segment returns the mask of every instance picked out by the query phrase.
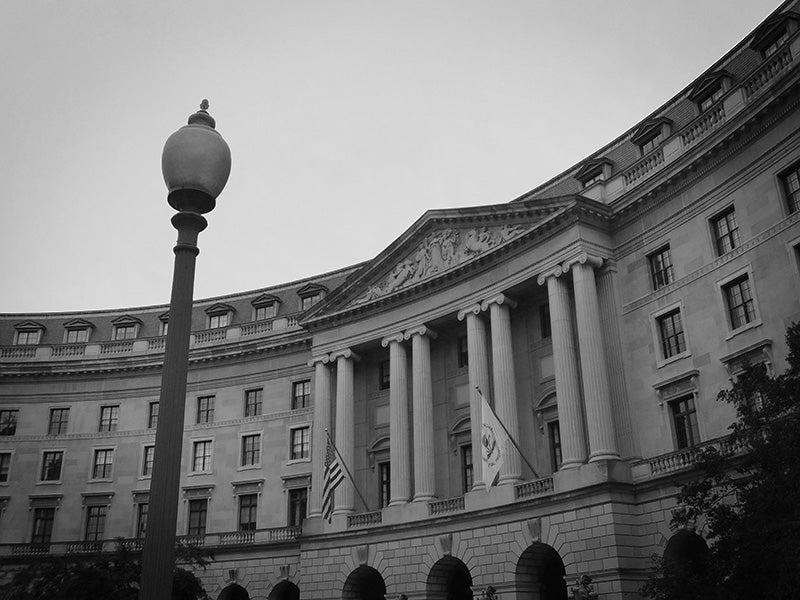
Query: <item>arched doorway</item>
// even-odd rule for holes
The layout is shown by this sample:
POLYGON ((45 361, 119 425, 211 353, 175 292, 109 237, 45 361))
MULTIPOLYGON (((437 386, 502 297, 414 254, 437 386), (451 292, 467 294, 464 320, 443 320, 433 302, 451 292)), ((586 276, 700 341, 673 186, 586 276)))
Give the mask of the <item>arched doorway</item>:
POLYGON ((269 600, 299 600, 300 592, 297 585, 285 579, 274 586, 268 597, 269 600))
POLYGON ((371 567, 362 565, 353 571, 348 577, 343 587, 342 594, 342 600, 385 600, 386 587, 382 576, 377 570, 371 567))
POLYGON ((682 530, 673 535, 667 543, 664 553, 665 568, 672 569, 677 573, 683 573, 687 575, 702 576, 707 572, 709 549, 704 539, 699 535, 690 531, 682 530))
POLYGON ((250 600, 250 596, 245 588, 235 583, 231 583, 222 590, 216 600, 250 600))
POLYGON ((565 569, 562 559, 556 550, 547 544, 537 542, 528 547, 521 555, 516 567, 515 581, 518 592, 517 600, 567 600, 567 585, 565 579, 565 569))
POLYGON ((469 570, 462 561, 451 556, 445 556, 434 564, 428 576, 426 586, 426 596, 428 600, 473 600, 472 585, 472 578, 469 570))

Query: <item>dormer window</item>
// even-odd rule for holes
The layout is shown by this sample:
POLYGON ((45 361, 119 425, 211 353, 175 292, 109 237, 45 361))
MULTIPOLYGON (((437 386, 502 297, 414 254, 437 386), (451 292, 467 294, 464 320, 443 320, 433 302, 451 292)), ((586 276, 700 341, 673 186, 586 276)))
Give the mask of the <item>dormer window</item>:
POLYGON ((277 316, 280 303, 280 299, 276 296, 264 294, 252 301, 253 309, 253 321, 261 321, 271 319, 277 316))
POLYGON ((126 315, 112 320, 112 325, 114 326, 113 335, 113 340, 118 341, 134 339, 138 337, 141 324, 141 321, 137 318, 126 315))
POLYGON ((15 325, 15 332, 14 345, 37 345, 40 343, 41 337, 45 329, 44 325, 31 321, 26 321, 15 325))
POLYGON ((764 59, 770 58, 781 50, 798 29, 798 20, 800 17, 797 13, 791 12, 787 12, 776 15, 767 19, 756 31, 749 47, 761 53, 764 59))
POLYGON ((612 163, 609 159, 603 158, 589 159, 576 173, 575 178, 583 184, 583 189, 588 188, 599 182, 605 181, 610 178, 612 171, 612 163))
POLYGON ((81 319, 75 319, 65 323, 64 342, 67 343, 85 343, 89 341, 90 333, 94 326, 91 322, 81 319))
POLYGON ((710 108, 720 100, 730 88, 732 77, 727 71, 722 70, 710 73, 700 79, 695 85, 687 98, 698 105, 700 112, 704 112, 710 108))
POLYGON ((643 156, 659 147, 663 141, 667 139, 671 134, 672 130, 672 122, 665 118, 649 119, 641 124, 631 137, 631 141, 639 147, 642 155, 643 156))
POLYGON ((216 304, 205 310, 208 316, 208 329, 224 328, 229 326, 232 321, 232 317, 235 310, 232 306, 225 304, 216 304))
POLYGON ((323 299, 328 290, 323 286, 316 284, 310 284, 300 289, 297 293, 300 297, 300 310, 305 312, 323 299))
POLYGON ((168 329, 169 312, 165 312, 159 316, 160 326, 159 330, 160 335, 165 336, 167 335, 168 329))

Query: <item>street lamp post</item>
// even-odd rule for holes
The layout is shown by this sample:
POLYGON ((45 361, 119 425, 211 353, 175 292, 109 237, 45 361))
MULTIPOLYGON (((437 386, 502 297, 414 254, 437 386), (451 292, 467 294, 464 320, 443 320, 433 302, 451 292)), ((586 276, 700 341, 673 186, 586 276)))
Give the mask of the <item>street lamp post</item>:
POLYGON ((208 102, 204 99, 199 111, 189 117, 188 124, 171 135, 165 144, 162 156, 162 170, 168 190, 168 203, 179 212, 170 219, 178 234, 175 255, 174 269, 154 454, 154 467, 151 481, 147 524, 142 559, 140 600, 170 600, 172 595, 174 554, 180 477, 193 289, 198 235, 208 225, 203 215, 215 207, 216 199, 226 184, 231 166, 230 149, 215 128, 215 121, 207 112, 208 102))

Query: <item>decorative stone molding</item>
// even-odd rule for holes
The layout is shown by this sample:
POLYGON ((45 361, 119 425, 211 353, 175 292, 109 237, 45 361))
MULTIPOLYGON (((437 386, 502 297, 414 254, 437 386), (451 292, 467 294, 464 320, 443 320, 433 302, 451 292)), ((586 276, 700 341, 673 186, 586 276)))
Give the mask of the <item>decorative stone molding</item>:
POLYGON ((394 334, 384 337, 381 341, 381 346, 386 348, 393 342, 402 343, 405 339, 403 333, 399 331, 399 333, 394 334))
POLYGON ((369 545, 367 544, 356 547, 356 560, 359 565, 365 565, 368 563, 369 551, 369 545))
POLYGON ((539 517, 526 521, 526 525, 531 536, 531 543, 537 542, 541 542, 541 536, 542 526, 541 519, 542 518, 539 517))
POLYGON ((604 260, 602 257, 591 255, 585 252, 582 252, 575 257, 569 259, 562 264, 562 271, 567 273, 574 264, 587 264, 592 267, 597 268, 602 267, 604 260))
POLYGON ((508 296, 502 293, 500 293, 492 297, 481 302, 481 311, 487 311, 492 304, 502 305, 506 305, 512 309, 516 308, 517 302, 508 296))
POLYGON ((438 333, 425 325, 420 325, 407 330, 403 334, 405 340, 409 340, 415 335, 426 336, 431 339, 435 339, 438 337, 438 333))
POLYGON ((347 359, 351 359, 355 361, 359 361, 361 357, 356 353, 349 348, 345 348, 330 353, 330 361, 335 362, 339 357, 343 357, 347 359))
POLYGON ((696 393, 697 389, 697 380, 699 376, 699 372, 696 368, 687 372, 657 383, 652 385, 656 392, 659 404, 662 408, 665 402, 678 396, 691 393, 696 393))
POLYGON ((546 284, 546 280, 551 277, 559 278, 564 272, 560 264, 540 274, 537 278, 537 284, 541 286, 546 284))
POLYGON ((482 311, 480 302, 478 302, 458 311, 457 318, 459 321, 463 321, 467 315, 471 313, 475 315, 479 315, 482 311))
POLYGON ((323 355, 315 356, 310 359, 307 364, 310 367, 314 367, 318 363, 325 365, 331 363, 331 357, 328 353, 323 355))
POLYGON ((452 544, 453 538, 452 533, 448 533, 437 536, 437 540, 438 544, 443 556, 450 556, 452 553, 452 544))

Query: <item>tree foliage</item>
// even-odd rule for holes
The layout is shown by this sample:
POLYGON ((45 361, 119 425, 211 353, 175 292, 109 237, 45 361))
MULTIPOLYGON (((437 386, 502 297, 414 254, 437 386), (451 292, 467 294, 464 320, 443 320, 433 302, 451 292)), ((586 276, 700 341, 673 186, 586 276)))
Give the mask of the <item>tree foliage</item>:
MULTIPOLYGON (((15 571, 9 581, 0 586, 0 597, 22 600, 96 600, 100 599, 119 600, 138 600, 141 569, 139 557, 128 550, 120 540, 114 553, 92 556, 67 555, 36 558, 22 568, 15 571)), ((176 564, 174 571, 172 600, 209 600, 199 578, 190 570, 176 564)), ((209 553, 194 547, 181 544, 176 547, 176 559, 183 565, 205 569, 212 557, 209 553)))
POLYGON ((727 442, 721 449, 708 448, 699 453, 698 476, 683 486, 678 499, 680 508, 674 513, 673 524, 684 527, 697 526, 699 532, 711 543, 707 553, 696 553, 693 561, 655 558, 656 571, 642 591, 655 600, 730 600, 762 598, 792 598, 800 596, 800 545, 797 540, 800 529, 800 324, 796 323, 787 330, 786 339, 789 348, 788 367, 784 374, 772 377, 762 364, 748 368, 731 389, 719 392, 718 401, 731 403, 738 413, 727 442))

